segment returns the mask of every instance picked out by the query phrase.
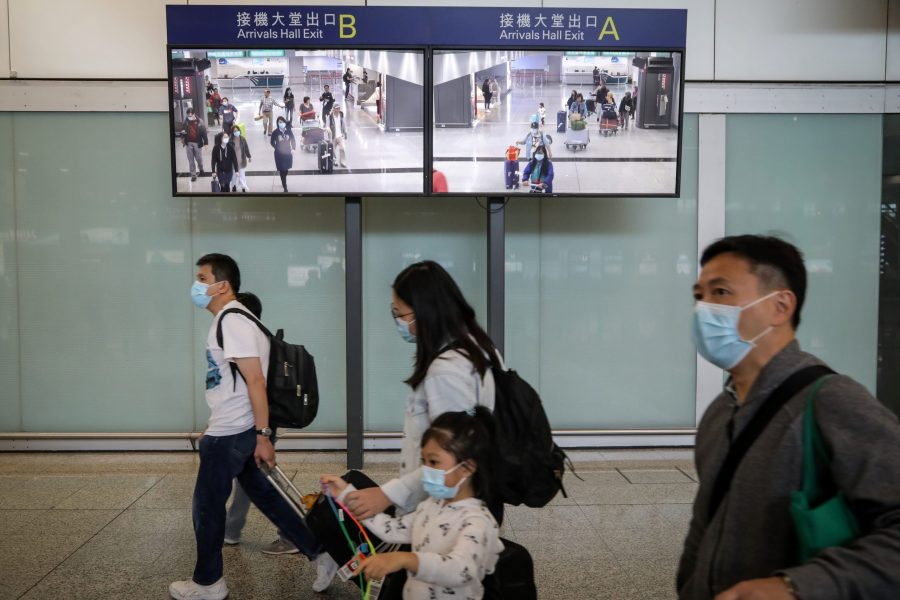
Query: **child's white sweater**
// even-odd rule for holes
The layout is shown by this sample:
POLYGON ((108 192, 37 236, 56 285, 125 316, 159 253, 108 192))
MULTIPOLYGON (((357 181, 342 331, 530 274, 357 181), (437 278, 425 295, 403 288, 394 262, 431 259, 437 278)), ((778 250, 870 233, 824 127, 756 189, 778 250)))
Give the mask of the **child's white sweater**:
POLYGON ((364 521, 365 527, 387 543, 410 544, 419 561, 419 569, 415 576, 409 574, 403 593, 404 600, 480 600, 483 596, 482 579, 494 570, 503 545, 499 538, 499 526, 483 502, 475 497, 450 503, 429 498, 419 504, 415 511, 398 518, 380 514, 364 521))

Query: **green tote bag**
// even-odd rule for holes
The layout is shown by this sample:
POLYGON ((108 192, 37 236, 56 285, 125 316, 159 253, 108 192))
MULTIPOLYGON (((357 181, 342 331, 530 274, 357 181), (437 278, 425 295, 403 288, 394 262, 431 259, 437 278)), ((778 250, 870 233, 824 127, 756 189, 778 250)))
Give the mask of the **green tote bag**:
POLYGON ((805 563, 829 547, 844 546, 860 536, 860 529, 856 518, 850 509, 846 500, 840 491, 829 498, 824 498, 822 482, 818 480, 816 472, 817 459, 830 465, 830 454, 814 418, 814 397, 829 376, 818 379, 806 396, 803 431, 803 465, 804 475, 802 488, 791 493, 790 511, 797 535, 801 562, 805 563))

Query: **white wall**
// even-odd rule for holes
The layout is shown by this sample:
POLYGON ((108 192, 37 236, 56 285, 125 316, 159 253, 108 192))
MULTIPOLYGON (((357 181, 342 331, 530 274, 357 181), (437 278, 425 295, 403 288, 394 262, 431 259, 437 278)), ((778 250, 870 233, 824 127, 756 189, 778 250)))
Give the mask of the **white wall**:
POLYGON ((18 77, 39 78, 166 78, 166 49, 165 5, 180 3, 164 0, 9 0, 10 69, 18 72, 18 77))
MULTIPOLYGON (((684 8, 688 10, 686 65, 687 80, 839 81, 900 81, 900 0, 758 0, 750 3, 733 0, 635 0, 626 4, 630 8, 684 8), (886 33, 890 17, 890 35, 886 33)), ((166 75, 165 38, 165 4, 246 4, 249 0, 0 0, 0 78, 8 78, 10 68, 26 78, 164 79, 166 75)), ((484 6, 482 0, 369 0, 369 6, 484 6)), ((363 5, 365 0, 270 0, 258 4, 279 5, 363 5)), ((544 0, 543 7, 597 7, 596 0, 544 0)), ((540 0, 490 0, 489 5, 516 8, 534 8, 542 5, 540 0)))
MULTIPOLYGON (((609 6, 621 6, 629 8, 688 9, 686 56, 686 78, 690 80, 712 80, 714 76, 714 53, 716 0, 635 0, 627 2, 610 3, 609 6)), ((544 7, 598 8, 596 0, 545 0, 544 7)), ((719 0, 719 6, 725 2, 737 2, 741 0, 719 0)))
POLYGON ((889 81, 900 81, 900 0, 889 0, 889 16, 888 29, 886 74, 885 79, 889 81))
POLYGON ((9 33, 8 10, 8 0, 0 0, 0 78, 5 78, 10 76, 9 55, 9 33))
MULTIPOLYGON (((718 1, 716 10, 715 79, 722 80, 803 81, 880 81, 884 79, 887 11, 887 0, 756 0, 752 2, 718 1)), ((690 53, 688 53, 688 73, 690 78, 690 53)))

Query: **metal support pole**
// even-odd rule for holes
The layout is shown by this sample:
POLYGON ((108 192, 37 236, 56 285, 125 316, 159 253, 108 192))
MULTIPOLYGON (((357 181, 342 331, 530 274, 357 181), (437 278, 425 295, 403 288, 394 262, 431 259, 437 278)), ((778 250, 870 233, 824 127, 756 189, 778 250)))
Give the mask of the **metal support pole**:
POLYGON ((504 205, 505 201, 503 197, 489 197, 488 202, 488 215, 487 258, 488 262, 487 273, 488 292, 487 313, 487 321, 488 333, 501 354, 504 354, 505 331, 505 210, 504 205))
POLYGON ((346 314, 346 379, 347 465, 348 469, 361 469, 363 465, 363 440, 364 418, 363 395, 363 341, 362 304, 362 242, 361 197, 346 197, 345 202, 345 292, 346 314))

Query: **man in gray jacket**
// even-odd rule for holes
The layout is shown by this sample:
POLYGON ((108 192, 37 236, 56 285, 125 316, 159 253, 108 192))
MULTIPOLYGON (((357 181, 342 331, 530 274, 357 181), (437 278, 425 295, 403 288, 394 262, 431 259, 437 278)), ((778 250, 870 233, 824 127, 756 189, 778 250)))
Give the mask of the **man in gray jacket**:
POLYGON ((762 430, 737 467, 717 510, 711 506, 716 478, 734 442, 775 389, 798 370, 823 362, 800 349, 795 337, 806 290, 806 272, 799 249, 777 238, 737 235, 717 241, 705 250, 701 259, 702 271, 694 288, 693 334, 700 355, 730 373, 725 389, 703 415, 696 439, 696 462, 700 485, 678 572, 678 591, 680 599, 753 600, 783 600, 895 599, 900 597, 900 460, 896 459, 900 441, 900 424, 894 415, 851 378, 839 375, 829 377, 814 398, 815 419, 831 454, 830 467, 819 471, 845 497, 862 530, 860 536, 844 546, 830 548, 803 564, 798 557, 798 543, 789 510, 790 493, 803 487, 803 414, 809 385, 791 397, 762 430))

